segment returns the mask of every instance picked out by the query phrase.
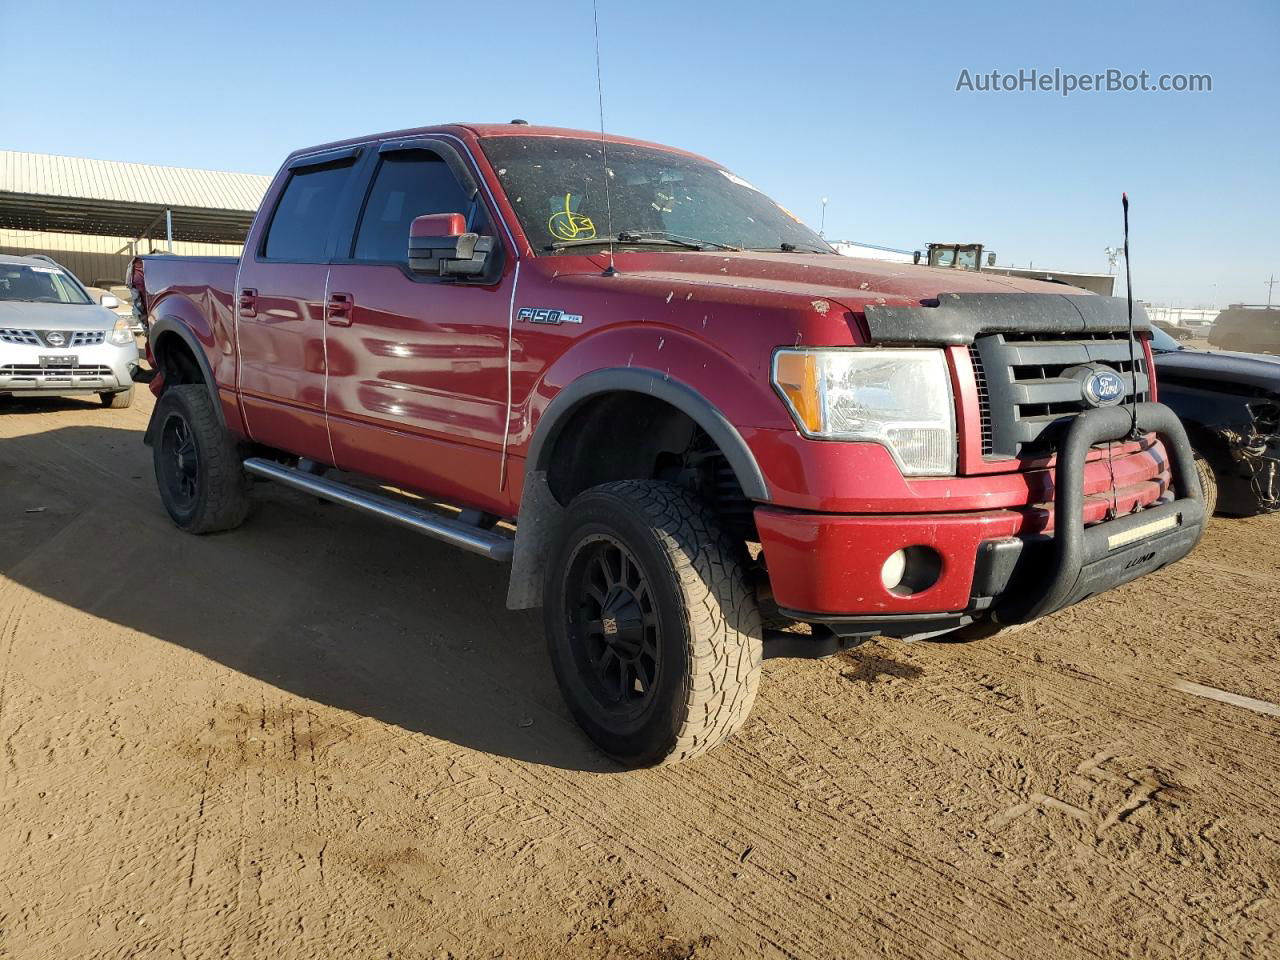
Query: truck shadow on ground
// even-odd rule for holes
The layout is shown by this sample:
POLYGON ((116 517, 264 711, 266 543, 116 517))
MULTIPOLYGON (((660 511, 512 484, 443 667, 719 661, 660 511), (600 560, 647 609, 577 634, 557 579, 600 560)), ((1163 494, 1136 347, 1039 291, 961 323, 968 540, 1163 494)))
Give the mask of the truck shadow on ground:
POLYGON ((301 697, 488 753, 570 769, 605 771, 619 770, 586 739, 565 710, 548 663, 539 611, 512 612, 505 609, 506 567, 332 505, 264 483, 255 485, 256 510, 240 530, 206 537, 187 536, 172 527, 155 491, 149 455, 138 430, 71 426, 0 440, 0 576, 86 613, 176 645, 301 697))

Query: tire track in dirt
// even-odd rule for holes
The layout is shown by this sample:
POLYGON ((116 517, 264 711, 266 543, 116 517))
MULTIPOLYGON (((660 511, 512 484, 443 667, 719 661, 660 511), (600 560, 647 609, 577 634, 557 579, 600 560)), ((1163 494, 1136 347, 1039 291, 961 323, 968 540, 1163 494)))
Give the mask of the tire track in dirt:
MULTIPOLYGON (((0 878, 22 881, 23 908, 0 907, 14 948, 60 955, 128 955, 182 949, 190 956, 427 954, 539 956, 835 956, 975 957, 1264 954, 1280 937, 1272 891, 1280 886, 1275 739, 1263 717, 1242 721, 1220 704, 1190 704, 1157 695, 1163 672, 1217 664, 1213 683, 1265 670, 1267 599, 1214 618, 1215 600, 1250 596, 1220 567, 1233 552, 1269 550, 1268 527, 1211 529, 1204 548, 1214 570, 1180 565, 1117 594, 1119 604, 1089 602, 1018 635, 962 646, 877 642, 828 663, 769 664, 753 721, 722 749, 684 768, 617 774, 591 756, 548 683, 532 620, 500 611, 500 572, 268 488, 256 529, 203 541, 175 539, 144 476, 145 450, 118 447, 120 431, 98 431, 78 458, 32 434, 0 442, 0 478, 13 460, 39 465, 58 515, 0 585, 0 617, 18 596, 31 603, 43 650, 19 643, 12 668, 20 688, 52 668, 38 701, 20 696, 22 776, 11 807, 15 824, 37 834, 21 845, 0 830, 0 878), (194 621, 219 619, 226 643, 120 598, 111 572, 68 561, 82 540, 120 542, 125 564, 154 572, 194 621), (84 859, 88 911, 61 891, 75 858, 84 859), (75 583, 46 597, 27 588, 54 575, 75 583), (205 596, 211 582, 238 602, 220 607, 205 596), (413 564, 377 551, 412 551, 413 564)), ((48 414, 44 431, 91 417, 48 414)))

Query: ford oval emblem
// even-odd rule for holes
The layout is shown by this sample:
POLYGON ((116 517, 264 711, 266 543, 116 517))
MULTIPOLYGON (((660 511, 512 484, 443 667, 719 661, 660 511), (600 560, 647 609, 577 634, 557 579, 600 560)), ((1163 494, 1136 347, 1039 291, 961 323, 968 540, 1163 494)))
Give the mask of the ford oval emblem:
POLYGON ((1097 370, 1084 379, 1082 385, 1083 400, 1093 407, 1107 407, 1119 404, 1124 399, 1126 383, 1119 374, 1109 370, 1097 370))

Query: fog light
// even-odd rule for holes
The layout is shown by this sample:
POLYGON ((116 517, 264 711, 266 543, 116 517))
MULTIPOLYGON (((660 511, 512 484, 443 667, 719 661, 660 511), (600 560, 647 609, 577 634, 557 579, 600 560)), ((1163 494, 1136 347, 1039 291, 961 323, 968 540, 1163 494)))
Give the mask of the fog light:
POLYGON ((900 585, 906 570, 906 550, 900 549, 889 556, 883 564, 881 572, 882 583, 885 589, 892 591, 900 585))
POLYGON ((910 596, 928 589, 938 582, 941 572, 942 558, 934 549, 922 546, 911 546, 896 551, 885 560, 881 570, 882 583, 886 590, 898 596, 910 596))

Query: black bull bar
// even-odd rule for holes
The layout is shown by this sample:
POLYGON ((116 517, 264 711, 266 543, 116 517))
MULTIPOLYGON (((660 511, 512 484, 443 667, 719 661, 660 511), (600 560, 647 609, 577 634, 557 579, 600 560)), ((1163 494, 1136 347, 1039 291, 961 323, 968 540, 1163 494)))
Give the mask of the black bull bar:
POLYGON ((1026 623, 1148 573, 1186 556, 1200 540, 1205 523, 1204 502, 1187 433, 1171 409, 1159 403, 1142 402, 1135 405, 1087 410, 1072 419, 1058 448, 1055 475, 1055 512, 1053 537, 1037 554, 1036 569, 1016 588, 997 598, 992 615, 1003 624, 1026 623), (1174 499, 1085 528, 1083 518, 1083 473, 1090 448, 1099 443, 1127 438, 1134 427, 1140 433, 1156 432, 1169 454, 1174 499))

